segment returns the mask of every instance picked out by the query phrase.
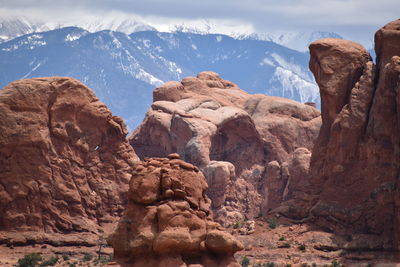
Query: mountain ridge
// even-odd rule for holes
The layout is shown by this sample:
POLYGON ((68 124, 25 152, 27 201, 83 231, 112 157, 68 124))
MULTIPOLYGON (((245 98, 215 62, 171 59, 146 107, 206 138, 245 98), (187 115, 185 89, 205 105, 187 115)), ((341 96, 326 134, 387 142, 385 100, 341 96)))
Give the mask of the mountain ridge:
POLYGON ((93 33, 77 27, 66 27, 40 33, 33 33, 21 36, 0 44, 1 66, 4 70, 0 77, 0 88, 12 81, 23 78, 54 76, 71 76, 89 85, 104 102, 116 113, 123 116, 131 130, 138 125, 151 102, 152 89, 169 80, 180 80, 184 77, 191 76, 205 70, 213 70, 234 81, 251 93, 260 93, 286 97, 303 102, 319 102, 318 90, 308 69, 308 54, 295 51, 269 41, 253 40, 238 40, 222 34, 210 34, 206 35, 182 32, 166 33, 151 31, 136 32, 130 35, 119 32, 105 30, 93 33))

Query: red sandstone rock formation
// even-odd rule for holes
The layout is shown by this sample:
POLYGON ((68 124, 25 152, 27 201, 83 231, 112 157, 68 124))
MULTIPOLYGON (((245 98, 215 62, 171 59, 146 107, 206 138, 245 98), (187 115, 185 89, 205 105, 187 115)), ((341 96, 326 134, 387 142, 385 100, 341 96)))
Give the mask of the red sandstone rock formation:
POLYGON ((130 182, 129 195, 130 201, 124 215, 121 219, 115 232, 108 240, 114 249, 114 256, 121 266, 143 267, 208 266, 206 267, 241 266, 234 261, 233 254, 237 251, 243 249, 242 245, 229 234, 217 223, 213 222, 210 206, 212 201, 206 196, 207 183, 202 173, 193 165, 180 160, 178 154, 173 154, 166 158, 146 158, 142 163, 137 165, 130 182))
POLYGON ((129 139, 139 157, 164 157, 170 153, 179 153, 183 159, 197 166, 205 173, 209 186, 208 194, 211 199, 218 218, 225 223, 230 223, 244 219, 244 215, 250 218, 277 206, 286 197, 291 195, 290 190, 303 178, 289 175, 289 161, 298 154, 293 154, 296 149, 303 147, 302 151, 311 150, 320 126, 320 113, 314 107, 286 99, 262 95, 251 95, 243 91, 231 82, 222 79, 214 72, 204 72, 195 77, 184 78, 181 82, 169 82, 154 90, 154 101, 143 122, 129 139))
MULTIPOLYGON (((0 91, 0 232, 0 237, 8 242, 51 242, 51 238, 42 233, 96 232, 99 224, 112 221, 121 214, 127 199, 128 182, 131 176, 131 166, 138 158, 125 138, 127 131, 121 118, 112 115, 105 105, 98 100, 91 90, 75 79, 55 77, 21 80, 13 82, 0 91), (30 235, 25 234, 30 231, 34 232, 30 235)), ((65 238, 66 243, 74 244, 79 243, 80 237, 75 241, 63 236, 56 236, 59 245, 65 238)), ((88 242, 88 236, 82 242, 88 242)))
POLYGON ((367 51, 358 44, 348 41, 333 39, 323 39, 310 44, 310 67, 320 88, 322 104, 322 122, 321 131, 314 147, 311 161, 309 187, 297 193, 296 204, 301 204, 300 209, 291 208, 285 211, 286 216, 312 219, 317 224, 333 231, 352 234, 364 234, 364 240, 378 240, 371 249, 399 249, 399 213, 400 145, 400 19, 388 24, 378 31, 375 36, 375 46, 377 57, 377 66, 374 65, 367 51))

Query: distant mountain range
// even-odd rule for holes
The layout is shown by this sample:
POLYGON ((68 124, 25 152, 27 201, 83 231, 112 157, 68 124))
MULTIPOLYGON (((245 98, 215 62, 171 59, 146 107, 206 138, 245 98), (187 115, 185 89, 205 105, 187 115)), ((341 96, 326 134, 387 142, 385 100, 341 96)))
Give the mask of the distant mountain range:
POLYGON ((241 35, 236 36, 236 39, 251 39, 260 40, 271 41, 289 48, 303 52, 308 52, 308 45, 312 42, 324 38, 336 38, 343 39, 343 37, 333 32, 311 31, 302 31, 300 32, 289 32, 270 34, 257 34, 257 33, 241 35))
MULTIPOLYGON (((290 98, 302 102, 312 101, 319 105, 319 91, 308 68, 309 53, 294 50, 269 40, 264 36, 244 35, 233 37, 221 34, 213 34, 183 29, 173 32, 159 32, 147 25, 126 21, 115 21, 86 24, 87 29, 76 27, 58 27, 48 24, 33 23, 26 20, 16 20, 14 24, 1 22, 0 34, 4 40, 0 45, 0 88, 14 80, 24 78, 50 76, 69 76, 79 79, 93 89, 101 100, 107 104, 114 113, 123 116, 131 131, 140 123, 152 101, 152 88, 170 80, 180 80, 187 76, 193 76, 202 71, 211 70, 217 72, 224 78, 235 82, 243 89, 251 93, 262 93, 290 98), (115 30, 97 30, 108 28, 115 30)), ((281 38, 281 43, 297 39, 294 35, 292 38, 281 38)), ((329 37, 337 37, 333 32, 329 37)))
POLYGON ((10 17, 12 18, 0 18, 0 42, 6 41, 22 35, 37 32, 41 32, 58 29, 65 27, 79 27, 90 32, 95 32, 103 30, 109 30, 121 32, 128 34, 140 31, 156 30, 154 27, 137 21, 133 19, 115 18, 97 18, 95 19, 77 22, 66 22, 62 23, 58 22, 45 22, 35 19, 10 17))
MULTIPOLYGON (((7 19, 0 17, 0 42, 9 40, 22 35, 36 32, 40 32, 63 28, 72 26, 81 28, 93 33, 103 30, 110 30, 124 33, 129 35, 135 32, 144 31, 156 31, 158 30, 154 27, 135 19, 114 17, 97 18, 75 22, 44 22, 36 19, 20 18, 11 17, 7 19)), ((308 51, 308 46, 312 41, 324 38, 341 38, 343 37, 333 32, 315 31, 310 30, 298 32, 290 31, 275 33, 246 33, 233 31, 225 34, 235 39, 249 39, 267 41, 271 41, 289 48, 303 52, 308 51)), ((220 34, 218 26, 206 21, 204 21, 201 25, 193 26, 182 24, 169 26, 169 32, 181 32, 203 34, 220 34)))

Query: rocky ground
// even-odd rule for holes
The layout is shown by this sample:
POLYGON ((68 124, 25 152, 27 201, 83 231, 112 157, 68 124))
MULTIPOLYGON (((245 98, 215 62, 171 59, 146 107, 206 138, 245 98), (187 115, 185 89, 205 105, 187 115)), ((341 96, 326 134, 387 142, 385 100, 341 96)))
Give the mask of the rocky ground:
POLYGON ((392 253, 386 253, 378 251, 364 251, 360 250, 344 249, 340 243, 345 242, 351 242, 352 236, 339 236, 316 229, 314 229, 305 224, 290 224, 282 219, 259 219, 255 221, 255 232, 248 235, 241 235, 239 232, 241 228, 233 226, 228 229, 244 244, 246 249, 235 254, 236 259, 244 266, 247 257, 250 262, 250 266, 272 266, 279 267, 283 266, 287 267, 292 266, 350 266, 399 266, 400 255, 395 255, 392 253))
POLYGON ((98 252, 99 247, 56 247, 48 245, 38 245, 15 247, 9 247, 3 244, 0 248, 0 266, 5 267, 18 265, 18 261, 30 254, 34 253, 40 255, 45 261, 52 262, 52 258, 57 258, 57 261, 53 261, 54 265, 53 266, 117 266, 119 265, 113 265, 112 258, 113 253, 111 247, 104 248, 99 259, 98 252))
MULTIPOLYGON (((246 266, 246 259, 250 260, 248 266, 277 267, 330 266, 346 266, 365 267, 369 266, 386 267, 400 266, 400 255, 391 252, 352 250, 341 247, 339 242, 351 242, 354 237, 350 236, 336 236, 330 233, 311 228, 305 224, 291 224, 283 219, 259 218, 254 222, 254 232, 247 234, 241 234, 249 231, 243 231, 246 226, 246 222, 241 222, 226 229, 244 244, 245 250, 235 253, 235 257, 242 266, 246 266)), ((87 247, 66 246, 58 247, 47 245, 16 246, 10 247, 6 245, 0 245, 0 267, 15 266, 18 260, 31 253, 40 253, 45 260, 55 257, 59 258, 55 266, 120 266, 113 259, 113 249, 109 247, 102 248, 101 260, 97 261, 99 246, 87 247)))

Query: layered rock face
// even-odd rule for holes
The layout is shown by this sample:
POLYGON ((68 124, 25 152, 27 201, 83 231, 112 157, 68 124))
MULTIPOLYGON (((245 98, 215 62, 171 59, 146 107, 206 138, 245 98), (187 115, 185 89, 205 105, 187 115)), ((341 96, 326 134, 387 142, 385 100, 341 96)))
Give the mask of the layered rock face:
POLYGON ((129 204, 114 233, 110 236, 108 242, 114 247, 114 256, 121 266, 141 267, 196 266, 218 267, 229 266, 241 266, 233 259, 233 254, 237 251, 243 249, 242 244, 236 240, 230 234, 226 233, 220 225, 212 220, 211 201, 206 195, 207 181, 197 167, 179 159, 179 154, 172 154, 165 158, 146 158, 142 163, 137 165, 129 184, 129 204))
MULTIPOLYGON (((131 167, 138 158, 125 138, 127 131, 121 118, 112 115, 105 105, 98 100, 91 90, 78 81, 70 78, 53 77, 23 80, 13 82, 0 91, 0 231, 10 231, 15 230, 20 234, 26 231, 53 233, 88 232, 95 232, 99 224, 112 221, 121 215, 127 200, 126 193, 131 175, 131 167)), ((14 231, 13 238, 18 235, 14 231)))
POLYGON ((322 101, 322 127, 312 154, 310 170, 309 189, 302 191, 314 196, 310 202, 299 198, 296 203, 305 203, 297 213, 299 217, 312 217, 317 224, 334 231, 367 234, 379 241, 373 249, 398 249, 400 195, 398 190, 400 175, 400 61, 400 19, 383 27, 375 34, 375 48, 377 56, 377 66, 374 65, 367 51, 358 44, 348 41, 333 39, 323 39, 310 44, 310 67, 320 88, 322 101))
POLYGON ((212 207, 216 212, 216 216, 221 222, 230 223, 244 219, 244 213, 248 217, 252 217, 276 207, 283 199, 290 197, 291 190, 302 177, 291 176, 289 170, 292 161, 296 161, 298 156, 307 157, 320 128, 320 112, 310 105, 302 104, 291 100, 263 95, 251 95, 243 91, 231 82, 222 79, 214 72, 204 72, 195 77, 188 77, 179 82, 169 82, 154 90, 154 101, 142 124, 132 135, 129 140, 140 158, 151 157, 164 157, 170 153, 177 153, 185 160, 199 167, 204 173, 209 185, 208 195, 212 200, 212 207), (299 153, 293 153, 299 148, 299 153))

